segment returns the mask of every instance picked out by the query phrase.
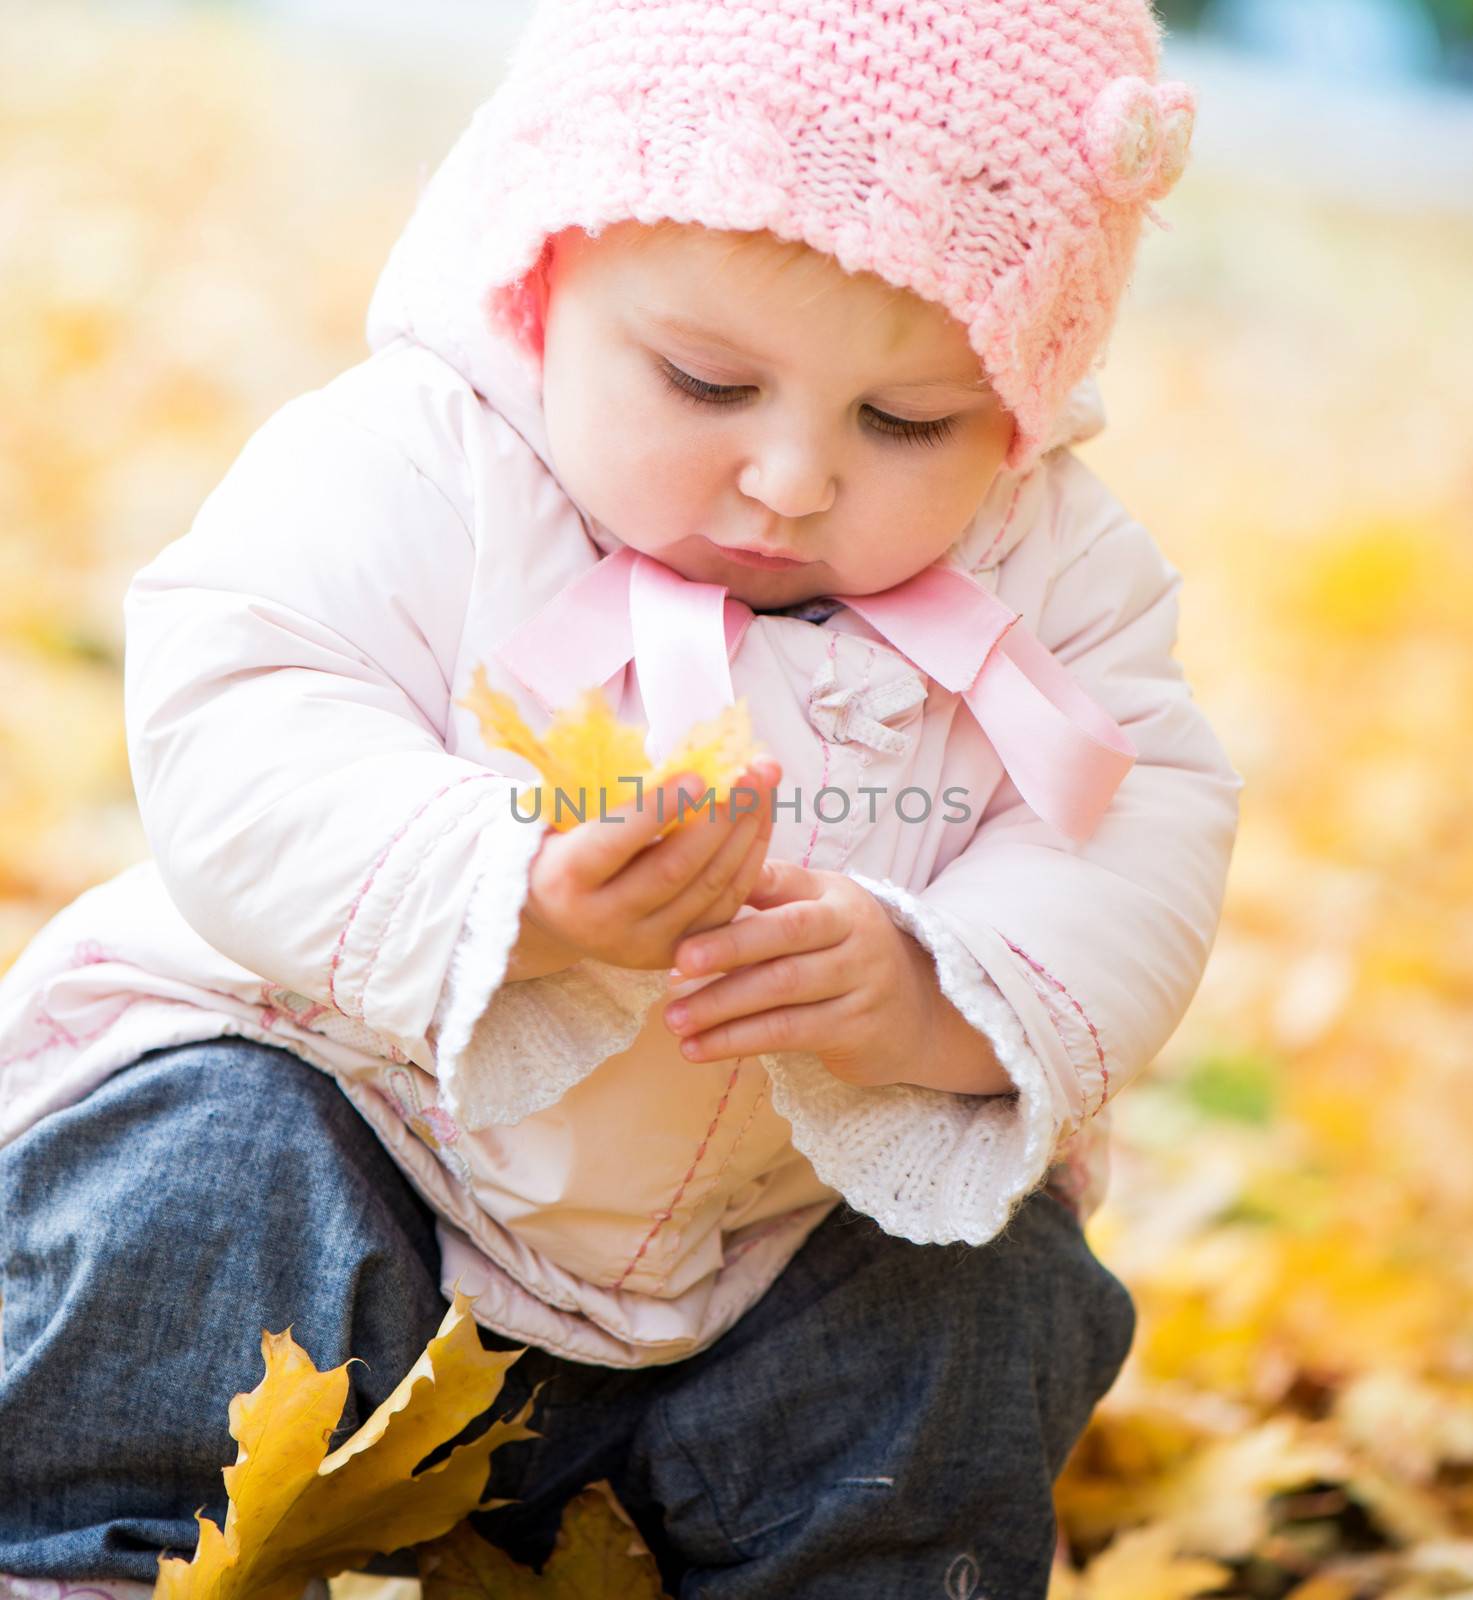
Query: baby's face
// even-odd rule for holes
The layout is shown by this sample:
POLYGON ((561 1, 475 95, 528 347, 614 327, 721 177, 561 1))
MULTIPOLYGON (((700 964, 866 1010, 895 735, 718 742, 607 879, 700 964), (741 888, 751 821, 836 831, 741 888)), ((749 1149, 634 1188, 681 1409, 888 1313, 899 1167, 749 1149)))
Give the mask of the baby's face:
POLYGON ((1014 422, 986 382, 962 325, 942 309, 869 274, 848 275, 826 255, 761 234, 720 233, 693 226, 648 229, 626 222, 592 240, 576 229, 559 237, 550 274, 542 398, 554 466, 567 492, 618 538, 690 579, 721 584, 759 610, 820 595, 881 592, 930 565, 967 529, 1010 447, 1014 422))

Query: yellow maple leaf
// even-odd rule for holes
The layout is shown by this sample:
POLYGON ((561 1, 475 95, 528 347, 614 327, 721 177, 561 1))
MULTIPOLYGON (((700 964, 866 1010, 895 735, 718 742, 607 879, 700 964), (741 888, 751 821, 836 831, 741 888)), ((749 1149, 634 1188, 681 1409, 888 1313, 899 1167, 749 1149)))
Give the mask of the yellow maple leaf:
POLYGON ((1185 1600, 1221 1586, 1231 1574, 1230 1569, 1218 1562, 1181 1554, 1172 1528, 1159 1524, 1124 1532, 1088 1566, 1078 1592, 1088 1600, 1185 1600))
MULTIPOLYGON (((566 831, 585 818, 635 802, 642 789, 652 789, 684 771, 698 772, 719 805, 758 753, 744 699, 723 710, 717 717, 693 726, 664 760, 652 764, 645 753, 645 730, 617 720, 600 689, 587 690, 569 706, 559 709, 545 733, 539 737, 528 727, 510 696, 490 688, 482 666, 474 669, 470 691, 459 703, 476 714, 486 745, 518 755, 537 768, 543 780, 535 791, 540 812, 555 830, 566 831)), ((672 826, 700 812, 698 807, 671 817, 672 826)), ((523 815, 533 815, 531 803, 518 801, 523 815)))
POLYGON ((1295 1586, 1282 1600, 1354 1600, 1365 1591, 1365 1585, 1356 1576, 1340 1576, 1322 1572, 1295 1586))
POLYGON ((335 1576, 381 1554, 438 1538, 481 1504, 491 1451, 511 1440, 536 1436, 524 1423, 534 1399, 512 1420, 499 1422, 416 1477, 414 1467, 488 1408, 502 1386, 505 1371, 523 1352, 483 1350, 466 1296, 457 1291, 439 1330, 396 1388, 354 1434, 330 1455, 326 1449, 348 1393, 347 1365, 319 1372, 288 1332, 261 1336, 266 1373, 256 1389, 231 1400, 229 1430, 240 1446, 236 1464, 223 1470, 229 1501, 223 1529, 198 1514, 199 1542, 193 1561, 161 1558, 155 1595, 163 1600, 295 1600, 310 1578, 335 1576))
POLYGON ((1184 1546, 1228 1560, 1249 1556, 1270 1531, 1269 1505, 1274 1494, 1318 1481, 1344 1482, 1352 1469, 1342 1445, 1329 1433, 1292 1416, 1278 1416, 1229 1438, 1215 1440, 1192 1457, 1173 1477, 1161 1483, 1155 1496, 1158 1514, 1184 1546))
POLYGON ((424 1600, 522 1600, 537 1597, 550 1600, 665 1600, 654 1560, 602 1480, 583 1491, 568 1503, 553 1551, 540 1573, 520 1564, 475 1533, 468 1522, 418 1552, 424 1600))

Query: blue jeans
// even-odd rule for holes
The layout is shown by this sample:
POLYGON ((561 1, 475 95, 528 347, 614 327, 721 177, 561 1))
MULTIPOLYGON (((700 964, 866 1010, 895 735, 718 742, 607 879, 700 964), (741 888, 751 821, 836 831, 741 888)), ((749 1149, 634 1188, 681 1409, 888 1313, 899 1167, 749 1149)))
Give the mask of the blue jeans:
MULTIPOLYGON (((487 1493, 519 1502, 473 1518, 480 1531, 522 1561, 545 1561, 565 1502, 585 1484, 607 1477, 657 1556, 667 1591, 680 1600, 862 1600, 908 1594, 965 1600, 1044 1600, 1055 1536, 1051 1483, 1129 1351, 1136 1317, 1128 1291, 1094 1256, 1069 1209, 1039 1189, 986 1246, 914 1246, 839 1204, 761 1299, 715 1345, 679 1363, 629 1370, 574 1363, 533 1346, 511 1368, 495 1414, 511 1413, 542 1378, 535 1438, 496 1451, 487 1493)), ((287 1327, 321 1368, 358 1356, 340 1436, 359 1426, 418 1355, 444 1315, 432 1215, 334 1082, 290 1053, 234 1038, 149 1053, 0 1151, 0 1249, 5 1367, 0 1372, 0 1574, 153 1579, 159 1552, 192 1552, 195 1508, 223 1520, 228 1400, 260 1381, 260 1330, 287 1327)), ((411 1557, 377 1560, 372 1570, 413 1572, 411 1557)), ((517 1342, 483 1330, 486 1346, 512 1349, 517 1342)))

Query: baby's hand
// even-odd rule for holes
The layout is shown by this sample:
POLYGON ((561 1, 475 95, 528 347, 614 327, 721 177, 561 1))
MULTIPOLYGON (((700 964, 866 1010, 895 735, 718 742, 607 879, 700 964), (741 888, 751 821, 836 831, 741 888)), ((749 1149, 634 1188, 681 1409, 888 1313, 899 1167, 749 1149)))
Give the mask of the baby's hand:
POLYGON ((691 803, 706 791, 702 779, 688 773, 667 782, 661 809, 654 790, 637 803, 610 811, 608 820, 590 819, 563 833, 549 832, 532 863, 520 937, 508 967, 508 979, 528 978, 563 969, 588 956, 622 967, 657 970, 670 967, 676 946, 686 935, 724 925, 745 901, 762 869, 773 826, 771 793, 782 773, 776 761, 761 760, 739 780, 745 813, 734 816, 729 805, 691 812, 691 803), (681 785, 687 794, 687 820, 661 840, 655 836, 676 817, 681 785))
POLYGON ((689 1060, 702 1061, 773 1051, 815 1052, 834 1076, 860 1087, 911 1081, 931 1049, 938 997, 931 957, 896 927, 883 907, 868 891, 843 874, 770 861, 747 903, 756 910, 725 926, 682 941, 674 954, 680 977, 727 974, 666 1006, 665 1021, 682 1040, 681 1051, 689 1060))

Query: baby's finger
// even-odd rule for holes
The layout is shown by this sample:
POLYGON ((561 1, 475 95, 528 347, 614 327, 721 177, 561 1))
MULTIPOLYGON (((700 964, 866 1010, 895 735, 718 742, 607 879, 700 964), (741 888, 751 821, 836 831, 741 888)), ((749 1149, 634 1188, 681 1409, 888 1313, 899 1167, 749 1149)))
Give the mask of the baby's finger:
POLYGON ((757 759, 732 785, 729 802, 735 815, 752 814, 762 816, 770 829, 773 818, 771 795, 782 776, 782 768, 775 758, 765 756, 757 759))
POLYGON ((669 939, 677 939, 687 932, 719 926, 730 918, 745 897, 735 893, 734 884, 759 843, 757 818, 749 816, 736 819, 729 834, 693 881, 673 899, 651 913, 651 922, 659 924, 669 939), (730 908, 724 915, 716 915, 717 908, 730 900, 730 908))
MULTIPOLYGON (((627 889, 633 898, 620 903, 659 924, 665 938, 675 940, 719 898, 725 901, 732 876, 742 867, 753 832, 765 839, 770 836, 772 824, 771 791, 782 771, 776 763, 767 760, 742 775, 731 803, 704 807, 668 841, 663 841, 626 869, 627 889), (651 882, 641 881, 646 872, 651 882)), ((701 922, 701 926, 716 926, 727 917, 701 922)), ((741 904, 746 892, 732 901, 731 912, 741 904)))
POLYGON ((826 949, 841 942, 850 930, 840 909, 828 899, 792 901, 691 936, 676 946, 674 968, 683 977, 730 971, 789 954, 826 949))
POLYGON ((743 909, 753 885, 761 874, 771 839, 770 825, 754 837, 738 870, 722 895, 697 918, 683 930, 683 934, 692 934, 725 925, 743 909))
POLYGON ((740 969, 666 1005, 662 1016, 666 1024, 677 1036, 694 1036, 741 1017, 777 1009, 832 999, 850 991, 850 980, 831 950, 784 956, 740 969))
POLYGON ((819 1052, 833 1047, 834 1041, 843 1038, 848 1015, 842 1000, 832 999, 822 1002, 766 1011, 721 1024, 706 1032, 681 1040, 680 1052, 688 1061, 708 1062, 766 1053, 803 1050, 819 1052))
MULTIPOLYGON (((719 808, 708 815, 705 810, 644 850, 608 883, 602 893, 610 911, 631 921, 664 920, 670 905, 694 887, 698 904, 706 904, 717 895, 745 852, 743 846, 719 869, 713 863, 743 820, 732 818, 719 808)), ((669 922, 670 937, 678 933, 680 924, 669 922)), ((756 825, 748 821, 744 833, 756 825)))
POLYGON ((686 811, 705 791, 704 781, 695 773, 678 774, 656 789, 644 788, 638 800, 610 811, 606 817, 581 823, 565 836, 572 846, 567 870, 577 886, 587 891, 603 887, 630 865, 677 816, 682 789, 687 794, 686 811))
POLYGON ((772 758, 763 758, 733 787, 733 814, 742 815, 749 811, 759 819, 759 839, 764 842, 771 837, 775 821, 774 793, 782 774, 781 766, 772 758), (738 802, 745 810, 737 810, 738 802), (740 802, 736 797, 740 790, 740 802))
MULTIPOLYGON (((704 904, 698 904, 693 896, 672 907, 670 925, 674 938, 724 925, 742 908, 753 885, 760 875, 772 834, 774 819, 771 796, 782 771, 775 762, 766 762, 764 771, 747 774, 737 787, 747 789, 740 808, 733 806, 734 816, 755 819, 755 831, 743 834, 749 841, 735 871, 716 896, 704 904)), ((723 865, 733 847, 723 846, 723 865)))
POLYGON ((767 863, 767 868, 749 896, 747 903, 760 909, 793 900, 817 898, 824 890, 823 880, 819 874, 794 863, 777 860, 767 863))

